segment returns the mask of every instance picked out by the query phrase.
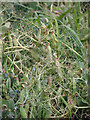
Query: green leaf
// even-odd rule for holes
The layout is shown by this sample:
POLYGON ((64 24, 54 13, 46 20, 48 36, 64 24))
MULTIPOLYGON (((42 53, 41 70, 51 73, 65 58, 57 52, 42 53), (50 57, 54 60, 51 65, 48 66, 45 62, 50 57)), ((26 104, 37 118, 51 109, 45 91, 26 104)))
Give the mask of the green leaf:
POLYGON ((57 38, 59 35, 59 29, 57 19, 55 19, 56 28, 57 34, 57 38))
POLYGON ((60 97, 64 103, 67 107, 70 113, 70 118, 72 118, 72 115, 71 110, 68 104, 62 96, 60 97))
POLYGON ((14 103, 13 99, 9 99, 9 100, 2 99, 2 105, 5 104, 6 105, 8 109, 14 109, 14 103))
POLYGON ((10 28, 10 24, 12 24, 10 22, 6 22, 5 25, 7 28, 10 28))
POLYGON ((74 10, 75 19, 76 23, 76 30, 78 34, 79 32, 79 26, 77 18, 77 14, 75 10, 76 9, 72 9, 74 10))
POLYGON ((39 103, 38 110, 38 118, 41 118, 42 116, 42 111, 43 109, 42 104, 39 103))
POLYGON ((0 29, 0 34, 4 34, 8 32, 8 28, 5 26, 1 26, 0 29))
POLYGON ((37 112, 33 103, 32 102, 31 108, 30 117, 28 118, 36 118, 37 114, 37 112))
POLYGON ((43 116, 41 117, 45 118, 49 118, 51 116, 52 112, 48 103, 44 105, 43 106, 43 116))
POLYGON ((22 107, 24 106, 20 106, 20 111, 22 118, 27 118, 27 115, 24 108, 22 107))
POLYGON ((65 12, 63 13, 57 18, 58 20, 62 18, 73 9, 71 8, 69 9, 65 12))

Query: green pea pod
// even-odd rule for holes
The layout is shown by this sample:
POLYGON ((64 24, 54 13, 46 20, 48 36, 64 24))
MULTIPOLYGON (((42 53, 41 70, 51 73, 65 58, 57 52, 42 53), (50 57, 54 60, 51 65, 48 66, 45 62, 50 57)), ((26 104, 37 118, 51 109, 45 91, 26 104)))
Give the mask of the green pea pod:
POLYGON ((9 77, 6 82, 6 86, 9 91, 11 87, 11 81, 9 77))
POLYGON ((2 84, 2 93, 5 93, 6 92, 6 88, 5 84, 2 84))
POLYGON ((20 113, 22 117, 23 118, 27 118, 27 115, 25 110, 22 105, 20 108, 20 113))
POLYGON ((57 92, 57 95, 61 95, 62 92, 62 88, 60 86, 57 92))

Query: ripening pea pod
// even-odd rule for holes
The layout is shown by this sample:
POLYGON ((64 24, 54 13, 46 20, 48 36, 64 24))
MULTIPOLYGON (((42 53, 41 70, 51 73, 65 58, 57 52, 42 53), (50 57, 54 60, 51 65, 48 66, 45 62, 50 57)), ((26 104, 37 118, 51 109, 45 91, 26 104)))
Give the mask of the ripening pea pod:
POLYGON ((52 52, 51 47, 49 42, 46 50, 47 56, 47 58, 48 62, 52 62, 52 52))
POLYGON ((24 110, 23 105, 21 105, 20 108, 20 113, 22 117, 23 118, 27 118, 27 115, 25 109, 24 110))

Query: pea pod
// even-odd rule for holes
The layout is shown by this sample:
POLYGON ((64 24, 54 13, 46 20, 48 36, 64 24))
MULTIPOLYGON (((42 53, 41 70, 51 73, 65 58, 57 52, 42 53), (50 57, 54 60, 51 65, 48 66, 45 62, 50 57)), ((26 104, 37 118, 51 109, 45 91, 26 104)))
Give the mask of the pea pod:
POLYGON ((51 47, 49 42, 46 50, 47 56, 48 63, 50 61, 51 63, 52 59, 52 52, 51 47))
POLYGON ((6 92, 6 88, 5 84, 2 84, 2 93, 5 93, 6 92))
POLYGON ((11 87, 11 81, 9 77, 6 82, 6 86, 9 91, 11 87))
POLYGON ((60 86, 57 92, 57 95, 61 95, 62 92, 62 88, 60 86))

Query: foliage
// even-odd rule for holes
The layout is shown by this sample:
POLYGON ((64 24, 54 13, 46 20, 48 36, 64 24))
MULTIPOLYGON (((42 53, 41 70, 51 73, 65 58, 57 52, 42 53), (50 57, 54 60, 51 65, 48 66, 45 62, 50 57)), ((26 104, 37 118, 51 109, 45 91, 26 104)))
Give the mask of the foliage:
POLYGON ((9 3, 4 5, 2 4, 2 10, 1 12, 2 16, 0 21, 2 21, 0 25, 1 27, 5 27, 7 30, 1 33, 2 45, 3 45, 2 56, 3 75, 2 80, 2 116, 9 118, 63 118, 82 119, 82 117, 88 117, 89 107, 90 103, 88 95, 88 65, 87 44, 87 39, 89 35, 88 30, 88 11, 82 12, 81 7, 79 2, 77 3, 31 3, 27 3, 29 4, 23 3, 17 3, 13 4, 9 3), (82 110, 82 114, 78 113, 82 110))

